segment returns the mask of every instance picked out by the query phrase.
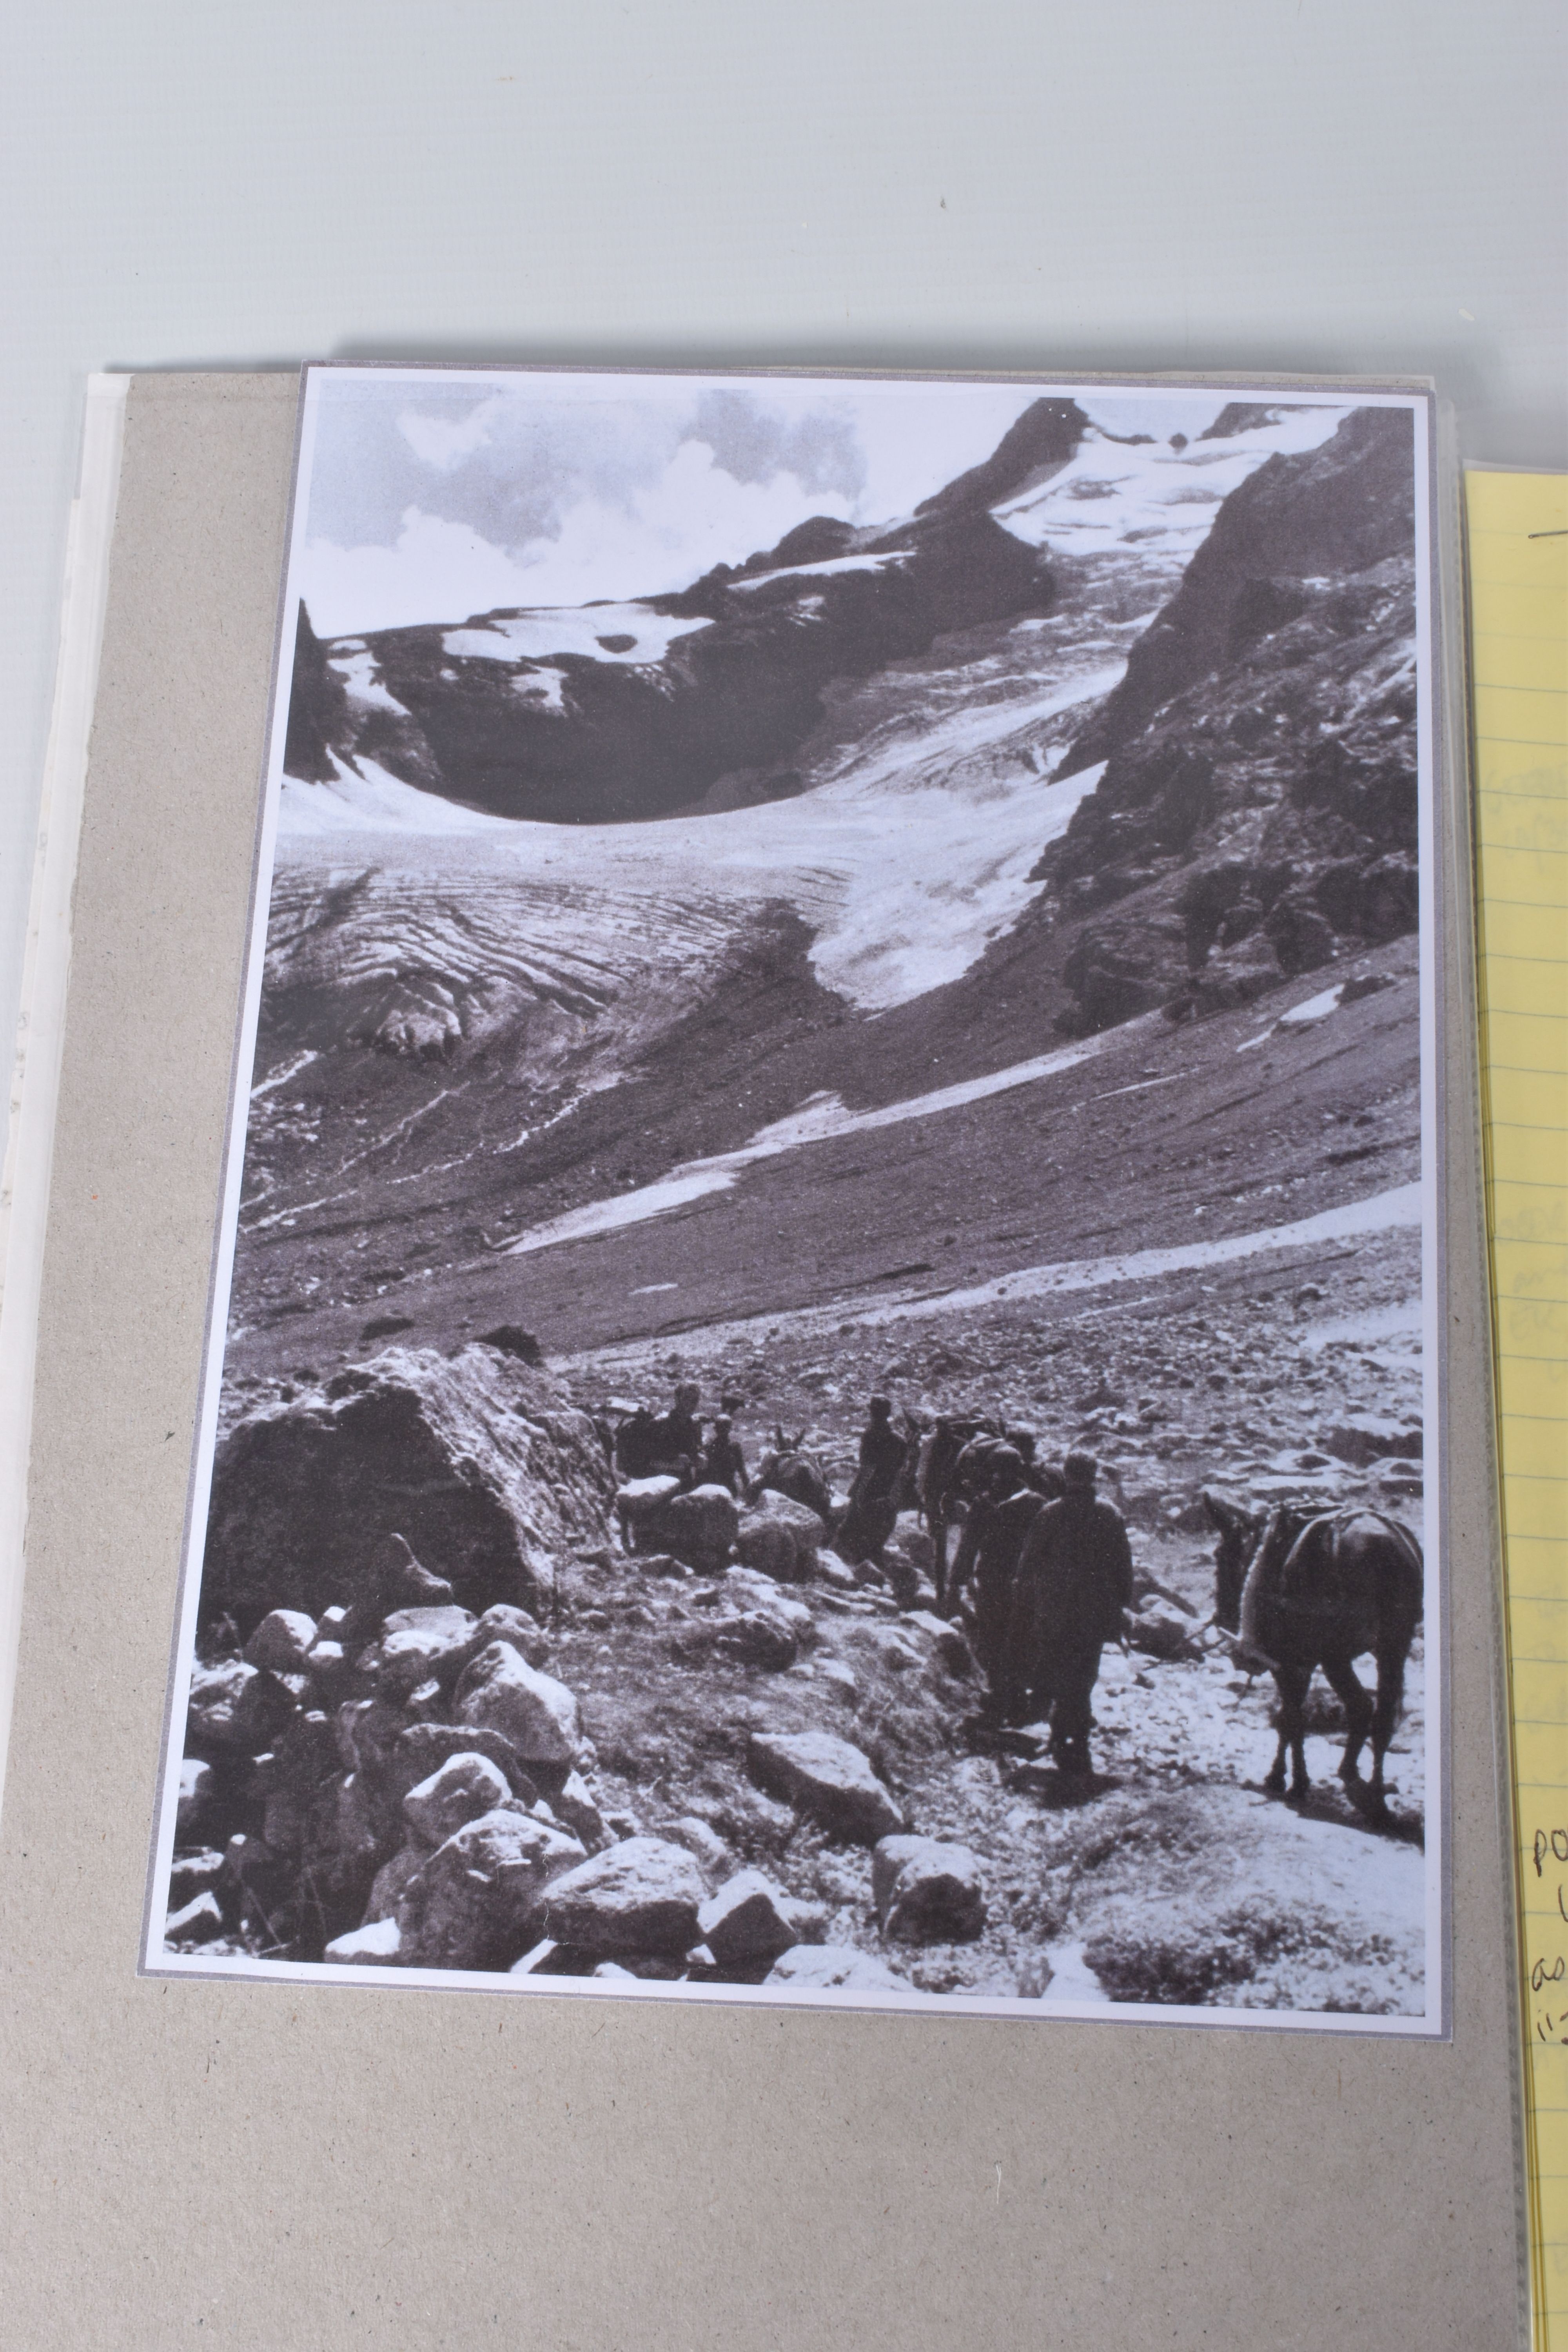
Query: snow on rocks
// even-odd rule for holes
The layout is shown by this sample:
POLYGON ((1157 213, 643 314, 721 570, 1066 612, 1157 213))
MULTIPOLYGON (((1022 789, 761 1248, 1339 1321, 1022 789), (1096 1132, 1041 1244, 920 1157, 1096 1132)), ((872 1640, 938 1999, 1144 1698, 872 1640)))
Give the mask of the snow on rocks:
POLYGON ((166 1942, 176 1947, 198 1945, 209 1941, 222 1932, 223 1923, 221 1906, 213 1892, 206 1890, 194 1897, 180 1909, 169 1915, 166 1925, 166 1942))
POLYGON ((395 1917, 388 1916, 363 1926, 330 1941, 324 1948, 323 1959, 331 1964, 384 1966, 401 1959, 401 1933, 395 1917))
POLYGON ((787 1734, 755 1732, 748 1741, 748 1759, 754 1777, 764 1789, 797 1806, 834 1834, 869 1844, 905 1827, 899 1808, 863 1752, 834 1735, 819 1732, 787 1734))
POLYGON ((255 1629, 242 1654, 247 1662, 259 1668, 270 1668, 281 1673, 302 1672, 319 1635, 316 1622, 302 1612, 280 1609, 270 1612, 255 1629))
POLYGON ((656 1837, 637 1837, 620 1843, 554 1880, 542 1916, 543 1931, 563 1944, 601 1955, 684 1953, 699 1940, 699 1913, 706 1896, 695 1859, 684 1846, 656 1837))
POLYGON ((802 1944, 784 1952, 764 1979, 765 1984, 800 1990, 909 1991, 910 1986, 879 1959, 851 1946, 802 1944))
POLYGON ((969 1848, 921 1836, 897 1835, 882 1839, 872 1853, 873 1896, 882 1932, 894 1940, 917 1943, 968 1941, 979 1937, 986 1919, 986 1904, 979 1863, 969 1848))
POLYGON ((576 1697, 563 1683, 531 1667, 509 1643, 497 1641, 488 1645, 469 1663, 457 1686, 455 1710, 458 1722, 494 1729, 510 1742, 524 1766, 572 1765, 576 1759, 581 1736, 576 1697))
POLYGON ((210 1807, 216 1786, 216 1776, 210 1763, 201 1759, 187 1756, 181 1760, 176 1820, 178 1832, 195 1832, 210 1807))

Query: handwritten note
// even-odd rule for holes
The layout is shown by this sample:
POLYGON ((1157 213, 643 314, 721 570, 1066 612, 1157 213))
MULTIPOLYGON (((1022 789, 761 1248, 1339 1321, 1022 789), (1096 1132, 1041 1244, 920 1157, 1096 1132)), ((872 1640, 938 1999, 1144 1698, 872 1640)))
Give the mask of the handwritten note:
POLYGON ((1568 2352, 1568 478, 1472 471, 1467 478, 1477 751, 1479 980, 1517 1823, 1519 1834, 1533 2323, 1536 2352, 1568 2352))

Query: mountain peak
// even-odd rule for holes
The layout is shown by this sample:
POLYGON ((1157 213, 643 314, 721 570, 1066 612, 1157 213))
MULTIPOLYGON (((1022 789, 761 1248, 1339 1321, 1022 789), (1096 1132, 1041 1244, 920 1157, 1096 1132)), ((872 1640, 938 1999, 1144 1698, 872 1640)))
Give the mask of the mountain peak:
POLYGON ((1041 397, 1026 409, 1003 437, 991 457, 916 506, 916 514, 945 516, 988 508, 1024 488, 1041 469, 1064 464, 1073 455, 1090 422, 1075 402, 1041 397))

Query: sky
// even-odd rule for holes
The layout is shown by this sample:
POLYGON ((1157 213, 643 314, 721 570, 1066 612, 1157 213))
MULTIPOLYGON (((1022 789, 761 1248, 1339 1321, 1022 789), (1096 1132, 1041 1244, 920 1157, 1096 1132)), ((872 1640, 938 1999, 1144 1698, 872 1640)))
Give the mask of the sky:
MULTIPOLYGON (((324 371, 312 373, 313 423, 306 441, 304 547, 295 574, 318 634, 331 637, 421 623, 455 622, 500 607, 559 605, 654 594, 685 587, 719 562, 738 562, 816 513, 866 525, 893 520, 986 456, 1042 388, 1029 385, 441 371, 324 371)), ((1226 395, 1151 391, 1101 394, 1079 387, 1074 395, 1089 416, 1112 433, 1195 434, 1217 414, 1226 395)))

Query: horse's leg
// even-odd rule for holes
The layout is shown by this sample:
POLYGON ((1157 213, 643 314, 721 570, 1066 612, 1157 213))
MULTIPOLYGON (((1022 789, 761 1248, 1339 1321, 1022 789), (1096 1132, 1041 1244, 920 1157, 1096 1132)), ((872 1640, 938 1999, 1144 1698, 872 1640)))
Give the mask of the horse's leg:
POLYGON ((1406 1636, 1377 1648, 1377 1689, 1371 1727, 1373 1763, 1372 1787, 1379 1810, 1383 1807, 1384 1758, 1403 1707, 1405 1669, 1410 1637, 1406 1636))
POLYGON ((1352 1659, 1339 1653, 1322 1660, 1324 1675, 1345 1707, 1347 1722, 1347 1740, 1339 1769, 1339 1777, 1348 1784, 1359 1780, 1359 1756, 1373 1720, 1373 1704, 1354 1672, 1352 1659))
POLYGON ((933 1579, 936 1594, 936 1614, 944 1614, 947 1604, 947 1563, 948 1519, 944 1509, 940 1505, 931 1507, 929 1517, 929 1524, 933 1545, 933 1579))
POLYGON ((1279 1744, 1275 1763, 1264 1786, 1272 1793, 1281 1793, 1285 1786, 1285 1759, 1288 1751, 1291 1760, 1291 1800, 1302 1801, 1310 1790, 1303 1748, 1303 1707, 1312 1669, 1291 1663, 1277 1664, 1274 1670, 1280 1700, 1279 1744))

